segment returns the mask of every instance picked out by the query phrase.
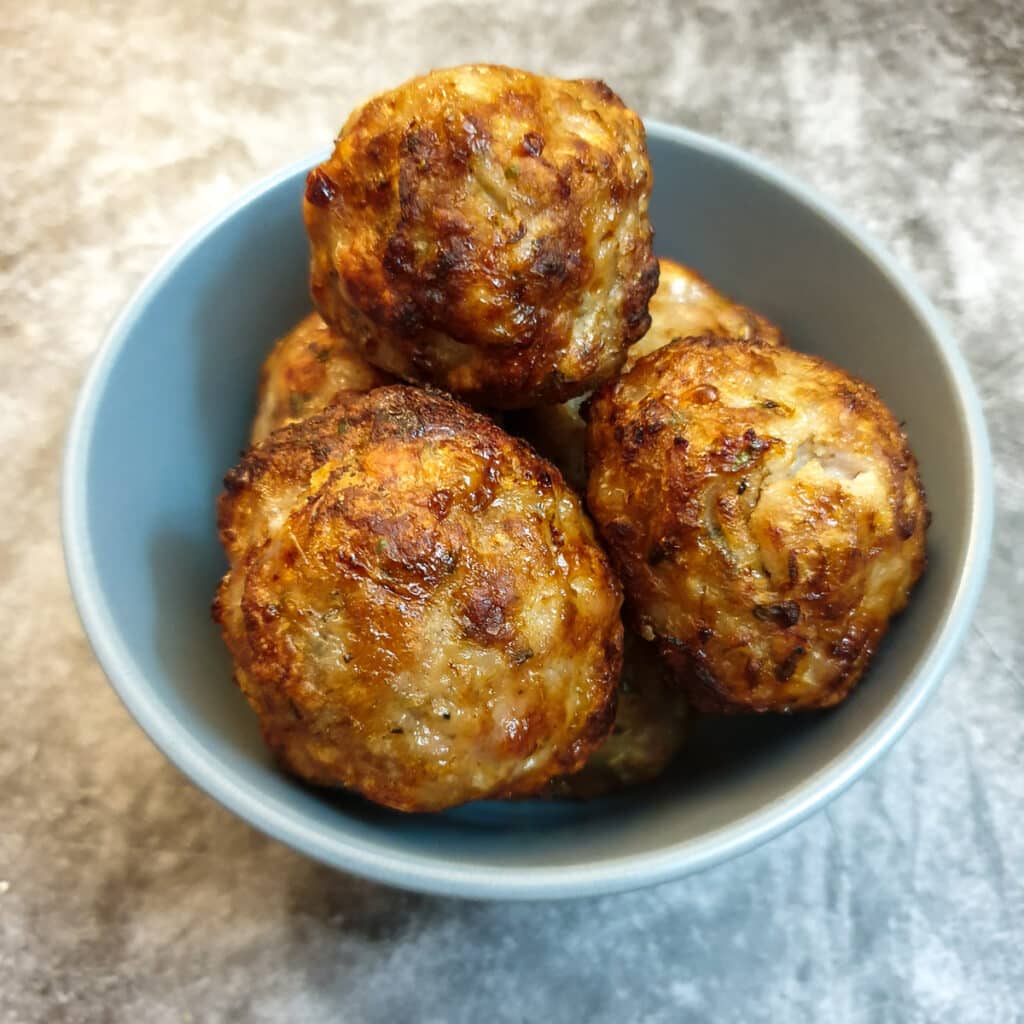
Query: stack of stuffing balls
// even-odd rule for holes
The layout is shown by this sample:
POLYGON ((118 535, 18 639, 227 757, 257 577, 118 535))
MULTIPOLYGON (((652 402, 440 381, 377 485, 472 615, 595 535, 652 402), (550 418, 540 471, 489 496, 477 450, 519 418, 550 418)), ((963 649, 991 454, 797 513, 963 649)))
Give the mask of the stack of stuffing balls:
POLYGON ((925 566, 926 505, 916 465, 900 427, 873 389, 834 366, 788 348, 778 326, 720 294, 694 271, 654 256, 648 210, 652 179, 642 121, 601 81, 561 81, 504 67, 468 66, 427 74, 373 99, 349 116, 330 158, 308 175, 302 212, 310 240, 313 313, 277 342, 263 367, 251 446, 226 477, 217 520, 230 567, 213 603, 239 684, 259 718, 264 738, 285 769, 314 784, 342 787, 401 811, 437 811, 470 801, 531 796, 593 798, 649 781, 664 772, 686 738, 694 713, 786 712, 834 706, 854 687, 925 566))

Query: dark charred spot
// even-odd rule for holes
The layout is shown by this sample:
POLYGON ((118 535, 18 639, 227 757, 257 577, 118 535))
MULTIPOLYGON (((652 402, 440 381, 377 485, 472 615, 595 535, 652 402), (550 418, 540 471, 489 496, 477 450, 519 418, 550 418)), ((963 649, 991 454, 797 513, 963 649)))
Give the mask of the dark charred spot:
POLYGON ((388 240, 382 258, 382 265, 386 272, 393 276, 412 273, 415 269, 415 253, 407 237, 402 234, 394 234, 388 240))
POLYGON ((411 300, 403 302, 398 308, 394 320, 395 327, 398 332, 405 335, 414 335, 420 333, 423 327, 423 320, 421 312, 415 303, 411 300))
POLYGON ((544 139, 539 133, 533 132, 527 132, 523 137, 522 144, 522 148, 525 154, 536 157, 540 155, 543 151, 545 143, 544 139))
POLYGON ((336 184, 321 168, 317 167, 312 170, 307 177, 305 191, 305 198, 308 203, 319 208, 326 208, 337 198, 338 188, 336 184))
POLYGON ((692 675, 700 685, 712 694, 717 695, 721 688, 716 677, 703 661, 697 658, 690 656, 689 662, 692 675))
POLYGON ((488 507, 494 499, 501 472, 495 462, 493 452, 489 451, 484 453, 483 457, 487 459, 482 472, 482 478, 475 488, 468 494, 468 503, 471 511, 476 512, 488 507))
MULTIPOLYGON (((499 244, 512 245, 520 241, 526 234, 527 228, 525 222, 520 221, 512 232, 502 238, 499 244)), ((517 298, 522 298, 522 290, 517 298)), ((520 289, 523 287, 520 284, 520 289)))
MULTIPOLYGON (((403 155, 413 158, 421 168, 425 167, 437 146, 439 141, 436 133, 430 129, 412 127, 405 134, 402 139, 400 148, 403 155)), ((463 126, 473 119, 467 118, 463 126)))
POLYGON ((538 239, 534 244, 534 256, 530 267, 532 274, 545 279, 561 282, 567 279, 569 272, 569 259, 559 239, 552 237, 538 239))
POLYGON ((770 622, 781 628, 788 628, 794 626, 800 621, 801 613, 799 605, 792 600, 768 605, 755 605, 753 609, 754 616, 761 621, 770 622))
POLYGON ((748 488, 748 483, 746 479, 742 479, 739 484, 737 488, 737 495, 743 495, 748 488))
POLYGON ((606 525, 605 529, 607 533, 618 539, 627 540, 635 535, 636 530, 632 523, 628 520, 621 519, 612 520, 606 525))
POLYGON ((548 525, 552 544, 554 548, 559 550, 564 547, 565 539, 564 534, 558 526, 552 520, 548 525))
POLYGON ((659 422, 654 422, 639 425, 634 427, 631 440, 636 447, 642 446, 647 439, 656 436, 664 428, 664 424, 659 422))
POLYGON ((725 460, 728 469, 736 470, 748 465, 763 452, 772 447, 769 439, 759 437, 753 428, 748 428, 740 438, 732 437, 725 437, 719 442, 721 446, 717 454, 725 460))
POLYGON ((768 399, 762 402, 762 408, 769 410, 773 410, 778 407, 776 402, 770 399, 768 399))
POLYGON ((592 82, 593 89, 600 99, 606 103, 620 104, 621 102, 613 90, 602 80, 595 78, 592 82))
POLYGON ((435 276, 441 278, 447 277, 454 271, 464 270, 468 267, 472 253, 472 243, 466 238, 456 234, 451 234, 442 237, 438 243, 438 254, 432 268, 435 276))
POLYGON ((713 636, 713 630, 705 625, 699 628, 697 633, 699 642, 703 645, 713 636))
POLYGON ((512 660, 515 665, 521 665, 528 661, 534 657, 534 651, 529 648, 524 648, 514 652, 512 656, 512 660))
POLYGON ((549 491, 552 486, 552 478, 548 470, 542 468, 537 476, 537 481, 539 486, 542 491, 549 491))
POLYGON ((850 636, 843 636, 831 645, 830 650, 831 657, 837 660, 847 662, 854 661, 859 655, 861 646, 856 639, 850 636))
POLYGON ((430 510, 438 519, 442 519, 446 518, 452 506, 453 500, 452 492, 448 490, 439 490, 432 493, 428 499, 427 503, 430 510))
POLYGON ((366 145, 365 151, 368 162, 374 165, 381 165, 387 158, 387 148, 385 139, 381 134, 370 138, 366 145))
MULTIPOLYGON (((319 467, 329 459, 330 455, 330 451, 327 445, 321 440, 315 440, 309 444, 308 449, 311 457, 315 465, 319 467)), ((340 428, 339 424, 339 433, 344 433, 340 428)), ((347 421, 341 421, 347 425, 347 421)))
POLYGON ((840 388, 838 396, 851 412, 857 412, 863 409, 866 404, 861 394, 853 388, 846 386, 840 388))
POLYGON ((623 308, 623 313, 628 327, 631 341, 639 339, 650 328, 650 317, 648 309, 648 301, 657 289, 659 278, 659 263, 650 252, 642 270, 638 277, 635 285, 628 290, 623 308))
POLYGON ((798 568, 798 564, 796 552, 790 551, 788 555, 787 562, 788 577, 791 584, 797 583, 799 575, 798 568))
POLYGON ((806 650, 799 646, 794 648, 784 660, 776 666, 774 674, 776 679, 780 682, 786 682, 792 677, 799 662, 806 650))
POLYGON ((462 610, 461 619, 466 636, 480 644, 489 645, 507 640, 513 630, 508 620, 517 601, 517 597, 511 576, 503 573, 494 573, 468 591, 462 610))
POLYGON ((746 443, 750 451, 758 454, 766 450, 770 445, 769 441, 758 436, 753 428, 749 428, 743 435, 743 439, 746 443))
POLYGON ((648 553, 648 564, 652 566, 656 566, 662 562, 673 557, 678 550, 679 544, 675 538, 667 537, 663 537, 654 544, 648 553))
POLYGON ((404 735, 404 729, 400 727, 395 727, 390 730, 391 735, 404 735))
POLYGON ((662 408, 655 406, 651 407, 645 406, 640 410, 639 419, 628 428, 628 432, 616 427, 616 439, 623 447, 623 456, 626 462, 633 461, 650 440, 658 436, 666 427, 662 408), (621 430, 622 437, 618 436, 621 430))
POLYGON ((242 464, 232 469, 224 476, 223 481, 224 486, 228 494, 233 495, 243 490, 252 482, 253 476, 247 463, 243 462, 242 464))
POLYGON ((917 523, 916 517, 912 513, 902 515, 898 518, 897 525, 898 531, 901 539, 906 540, 913 536, 917 523))

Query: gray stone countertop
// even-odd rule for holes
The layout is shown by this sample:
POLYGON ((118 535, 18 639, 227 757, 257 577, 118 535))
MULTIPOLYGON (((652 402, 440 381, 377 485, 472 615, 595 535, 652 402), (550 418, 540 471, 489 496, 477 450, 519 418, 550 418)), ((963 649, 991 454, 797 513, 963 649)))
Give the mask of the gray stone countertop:
POLYGON ((425 1021, 1024 1022, 1024 446, 1024 11, 1019 0, 905 0, 608 4, 602 0, 300 4, 292 2, 3 3, 0 7, 2 142, 0 146, 0 441, 3 727, 0 743, 0 1017, 2 1021, 425 1021), (106 684, 75 618, 61 562, 57 497, 62 438, 81 377, 111 318, 170 244, 249 182, 326 142, 357 101, 422 69, 470 60, 495 60, 567 76, 601 75, 642 113, 718 135, 773 161, 830 195, 910 266, 951 323, 985 401, 995 454, 998 510, 991 576, 967 642, 936 699, 895 749, 831 807, 765 847, 694 878, 627 895, 541 906, 474 903, 402 894, 329 870, 260 835, 195 789, 149 744, 106 684))

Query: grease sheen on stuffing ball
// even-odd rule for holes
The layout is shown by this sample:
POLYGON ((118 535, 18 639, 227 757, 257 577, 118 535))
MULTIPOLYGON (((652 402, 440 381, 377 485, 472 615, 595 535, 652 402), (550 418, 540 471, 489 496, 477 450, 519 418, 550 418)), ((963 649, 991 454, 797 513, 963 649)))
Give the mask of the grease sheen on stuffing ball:
POLYGON ((227 478, 219 510, 220 532, 232 566, 219 591, 214 611, 234 659, 237 680, 260 719, 264 737, 288 769, 313 783, 344 786, 398 810, 438 810, 471 800, 534 793, 553 776, 578 769, 611 729, 622 650, 619 585, 576 498, 554 468, 488 420, 444 395, 390 385, 362 395, 344 392, 326 412, 279 430, 249 451, 227 478))
POLYGON ((314 300, 327 322, 355 342, 373 364, 406 380, 433 383, 483 406, 508 409, 561 400, 584 393, 610 377, 623 363, 627 348, 648 330, 647 303, 658 282, 647 212, 651 175, 642 121, 604 84, 595 80, 563 81, 504 67, 479 65, 432 72, 376 97, 352 114, 338 137, 333 155, 309 174, 303 211, 311 243, 311 286, 314 300))
POLYGON ((925 565, 925 533, 928 515, 915 461, 899 426, 874 389, 822 360, 778 346, 709 337, 674 342, 645 358, 594 398, 587 431, 588 503, 620 573, 642 633, 657 640, 699 709, 731 711, 795 710, 838 703, 858 681, 894 614, 903 608, 925 565))

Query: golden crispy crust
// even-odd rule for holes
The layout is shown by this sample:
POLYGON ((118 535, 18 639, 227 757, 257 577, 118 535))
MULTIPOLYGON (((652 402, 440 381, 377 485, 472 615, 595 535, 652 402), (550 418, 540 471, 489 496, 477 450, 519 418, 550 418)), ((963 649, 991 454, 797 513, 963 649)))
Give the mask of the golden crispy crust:
POLYGON ((543 793, 547 796, 574 799, 594 799, 654 780, 664 771, 681 748, 689 734, 693 719, 684 690, 669 674, 655 647, 626 629, 622 676, 619 688, 615 721, 611 734, 591 756, 579 772, 554 778, 543 793))
POLYGON ((536 791, 552 776, 579 768, 611 728, 621 656, 620 588, 581 508, 554 468, 482 416, 448 397, 398 385, 359 395, 345 391, 325 413, 282 429, 249 451, 227 480, 219 511, 222 534, 232 565, 219 590, 214 611, 235 661, 237 679, 260 718, 264 736, 287 768, 311 782, 349 787, 378 802, 403 810, 437 810, 470 800, 536 791))
POLYGON ((791 710, 822 707, 841 701, 861 676, 893 615, 903 608, 925 565, 925 533, 928 515, 915 460, 896 421, 871 387, 819 359, 781 347, 711 337, 674 342, 639 361, 631 370, 597 394, 590 407, 587 438, 588 504, 619 570, 642 633, 657 640, 698 707, 711 710, 791 710))
POLYGON ((479 65, 432 72, 371 100, 349 117, 328 160, 309 174, 303 212, 311 243, 311 285, 314 301, 328 323, 355 342, 372 363, 406 380, 434 383, 483 406, 508 409, 564 399, 591 389, 619 369, 628 347, 648 328, 647 303, 658 282, 647 210, 651 179, 643 124, 604 83, 590 80, 562 81, 504 67, 479 65))
MULTIPOLYGON (((657 350, 675 339, 711 334, 743 340, 757 339, 769 344, 783 344, 782 332, 767 319, 722 295, 694 270, 662 257, 659 261, 659 281, 657 290, 649 305, 651 325, 646 334, 629 349, 624 373, 642 356, 657 350)), ((541 406, 520 413, 514 429, 525 437, 546 457, 555 463, 572 486, 582 493, 586 488, 584 398, 576 398, 563 403, 541 406)))
POLYGON ((393 382, 393 378, 372 366, 340 335, 329 329, 318 314, 312 313, 299 322, 294 328, 278 340, 262 366, 256 415, 253 422, 251 438, 253 443, 262 440, 274 430, 323 410, 340 390, 364 391, 393 382))

